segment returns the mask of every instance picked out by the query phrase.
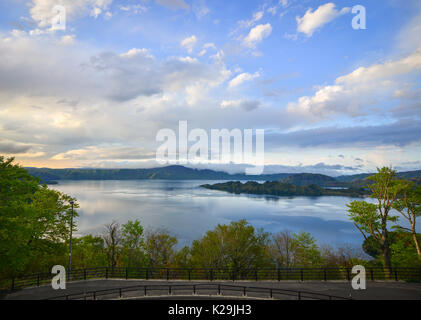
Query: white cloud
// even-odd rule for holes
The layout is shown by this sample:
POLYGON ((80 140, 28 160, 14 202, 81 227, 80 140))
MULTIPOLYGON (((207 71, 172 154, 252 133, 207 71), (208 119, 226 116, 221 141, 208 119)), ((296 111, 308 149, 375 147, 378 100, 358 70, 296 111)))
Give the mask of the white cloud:
POLYGON ((297 31, 305 34, 310 38, 316 30, 340 16, 346 13, 350 12, 350 8, 346 7, 339 11, 335 7, 335 3, 328 3, 318 7, 314 12, 310 7, 302 18, 296 16, 297 24, 297 31))
POLYGON ((195 35, 190 36, 192 37, 185 38, 185 39, 181 41, 180 46, 186 48, 186 50, 190 53, 194 52, 193 51, 193 49, 197 42, 197 39, 195 35))
POLYGON ((82 16, 89 15, 97 18, 103 11, 108 9, 113 0, 63 0, 59 1, 55 0, 33 0, 30 4, 30 12, 31 16, 37 23, 40 28, 50 27, 52 22, 52 18, 57 14, 53 12, 53 8, 57 5, 65 6, 66 11, 66 21, 74 20, 82 16))
POLYGON ((258 25, 250 30, 249 34, 244 38, 243 43, 246 46, 250 48, 255 48, 257 44, 261 42, 264 38, 266 38, 271 34, 272 30, 270 23, 266 23, 268 24, 262 24, 258 25))
POLYGON ((389 100, 395 98, 402 98, 402 93, 409 95, 413 92, 401 90, 403 86, 406 89, 405 82, 399 78, 405 76, 417 75, 421 74, 421 48, 410 55, 400 59, 387 61, 382 63, 374 64, 368 67, 361 67, 346 75, 337 78, 335 84, 321 87, 317 91, 313 96, 303 96, 296 102, 288 103, 288 111, 301 114, 310 117, 328 117, 334 114, 340 113, 355 116, 364 114, 363 107, 367 107, 375 105, 380 100, 389 100), (400 96, 395 93, 399 92, 400 96))
POLYGON ((229 88, 233 88, 238 86, 242 84, 243 82, 252 80, 259 77, 261 75, 257 72, 253 74, 247 73, 242 73, 238 75, 233 79, 230 81, 228 86, 229 88))
POLYGON ((74 44, 75 40, 75 35, 66 35, 61 37, 61 44, 67 45, 74 44))
POLYGON ((217 48, 214 43, 207 43, 203 45, 203 49, 201 51, 198 55, 201 56, 205 55, 207 53, 207 49, 212 48, 212 49, 217 50, 217 48))

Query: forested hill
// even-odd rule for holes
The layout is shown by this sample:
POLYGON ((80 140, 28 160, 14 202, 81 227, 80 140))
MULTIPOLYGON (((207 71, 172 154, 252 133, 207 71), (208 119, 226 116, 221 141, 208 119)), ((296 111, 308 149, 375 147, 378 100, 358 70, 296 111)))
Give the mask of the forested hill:
POLYGON ((214 185, 207 184, 200 186, 212 190, 224 191, 229 193, 242 194, 269 195, 278 196, 342 196, 359 197, 369 195, 368 191, 362 188, 336 189, 325 189, 316 185, 299 186, 288 183, 276 182, 276 181, 261 183, 251 181, 244 183, 237 181, 229 181, 231 182, 212 184, 214 185))
MULTIPOLYGON (((144 180, 148 179, 165 180, 224 180, 247 181, 279 181, 299 186, 317 185, 321 187, 348 187, 350 186, 359 187, 368 183, 365 178, 372 174, 365 174, 346 176, 342 176, 334 178, 326 175, 321 174, 301 173, 297 174, 289 173, 267 174, 259 175, 231 174, 221 171, 216 171, 208 169, 195 169, 177 165, 170 166, 147 169, 60 169, 38 168, 26 168, 31 175, 38 177, 44 182, 48 182, 62 180, 144 180)), ((414 180, 417 184, 421 182, 421 170, 417 171, 404 172, 398 173, 398 177, 414 180)))
POLYGON ((254 176, 242 174, 229 174, 225 172, 206 169, 194 169, 181 166, 176 165, 149 169, 60 169, 38 168, 26 168, 31 175, 38 177, 43 181, 68 180, 143 180, 147 179, 166 180, 235 180, 278 181, 289 176, 291 174, 267 174, 254 176))

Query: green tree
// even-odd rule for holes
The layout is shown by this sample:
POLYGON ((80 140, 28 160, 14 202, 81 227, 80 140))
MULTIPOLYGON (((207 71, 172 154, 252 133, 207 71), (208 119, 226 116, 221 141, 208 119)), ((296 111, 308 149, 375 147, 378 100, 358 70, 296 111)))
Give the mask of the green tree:
POLYGON ((389 233, 387 226, 387 222, 397 222, 398 216, 391 216, 390 212, 404 186, 401 181, 394 179, 396 172, 390 168, 383 167, 373 176, 366 178, 374 182, 368 186, 371 192, 371 197, 377 200, 377 204, 369 203, 365 201, 354 201, 347 205, 349 208, 349 215, 354 224, 366 240, 370 234, 379 244, 383 254, 383 260, 385 268, 390 271, 391 265, 391 255, 388 238, 389 233))
POLYGON ((74 269, 101 267, 105 266, 107 263, 107 255, 106 255, 104 239, 99 236, 87 235, 82 237, 73 239, 72 250, 72 265, 74 269))
POLYGON ((123 265, 130 267, 142 267, 146 262, 145 244, 144 237, 144 229, 139 220, 136 219, 135 221, 129 221, 125 224, 122 225, 122 235, 123 265))
MULTIPOLYGON (((421 257, 421 250, 419 242, 417 237, 416 226, 416 220, 421 214, 421 186, 414 188, 413 182, 409 181, 403 181, 403 190, 400 192, 402 193, 399 199, 393 204, 393 208, 397 211, 409 222, 410 226, 409 232, 411 232, 418 256, 421 257)), ((399 229, 405 229, 401 225, 399 229)))
POLYGON ((231 222, 230 225, 218 225, 213 231, 208 231, 202 239, 194 241, 192 245, 191 254, 192 263, 200 267, 215 268, 230 268, 238 272, 242 270, 267 266, 270 262, 270 258, 268 250, 268 234, 264 233, 260 230, 256 232, 253 226, 249 225, 246 220, 241 220, 237 222, 231 222))
POLYGON ((319 247, 317 246, 315 238, 312 237, 310 233, 302 231, 301 233, 295 234, 293 239, 294 243, 295 250, 294 263, 295 266, 319 266, 322 262, 321 253, 319 247))
POLYGON ((179 242, 176 238, 170 235, 168 231, 163 229, 159 230, 149 231, 146 234, 146 247, 149 266, 153 268, 156 267, 170 267, 174 263, 174 259, 176 254, 175 245, 179 242))
MULTIPOLYGON (((27 171, 19 165, 13 163, 14 158, 6 159, 0 156, 0 275, 9 277, 24 272, 39 271, 28 269, 37 265, 33 262, 38 261, 38 267, 43 264, 39 257, 56 253, 58 258, 63 252, 65 243, 69 238, 71 211, 70 201, 75 201, 75 199, 58 191, 48 189, 45 185, 39 185, 39 180, 29 175, 27 171)), ((79 205, 75 203, 75 209, 79 205)))

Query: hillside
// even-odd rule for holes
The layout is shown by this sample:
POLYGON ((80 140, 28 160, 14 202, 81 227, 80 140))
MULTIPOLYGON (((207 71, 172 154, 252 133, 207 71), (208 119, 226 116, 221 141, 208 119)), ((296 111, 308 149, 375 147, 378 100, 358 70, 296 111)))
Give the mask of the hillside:
MULTIPOLYGON (((301 173, 297 174, 291 173, 264 174, 255 176, 243 174, 231 174, 221 171, 216 171, 208 169, 195 169, 177 165, 147 169, 60 169, 38 168, 26 168, 31 175, 38 177, 44 182, 48 182, 62 180, 145 180, 149 179, 164 180, 224 180, 247 181, 277 181, 298 186, 303 186, 316 185, 320 187, 360 187, 365 185, 369 182, 363 179, 373 174, 362 174, 346 176, 341 176, 334 178, 323 174, 301 173)), ((397 173, 397 176, 401 178, 410 179, 419 184, 421 183, 421 170, 397 173)))
POLYGON ((242 194, 270 195, 279 196, 342 196, 359 197, 367 195, 367 191, 361 188, 339 189, 340 190, 325 189, 316 185, 299 186, 288 183, 276 182, 275 181, 262 183, 251 181, 244 183, 237 181, 232 181, 224 183, 219 183, 211 185, 207 184, 200 186, 212 190, 224 191, 229 193, 242 194))
POLYGON ((229 174, 225 172, 206 169, 194 169, 181 166, 176 165, 149 169, 60 169, 38 168, 26 168, 31 175, 38 177, 43 181, 68 180, 144 180, 148 179, 165 180, 247 180, 278 181, 290 175, 291 174, 268 174, 253 176, 242 174, 229 174))

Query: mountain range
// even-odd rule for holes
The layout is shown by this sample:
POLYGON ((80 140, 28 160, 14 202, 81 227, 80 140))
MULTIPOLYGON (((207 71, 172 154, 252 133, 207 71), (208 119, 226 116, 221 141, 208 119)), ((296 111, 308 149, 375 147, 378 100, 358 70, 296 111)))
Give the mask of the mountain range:
MULTIPOLYGON (((322 174, 302 173, 288 173, 266 174, 252 176, 244 174, 231 174, 221 171, 216 171, 208 169, 195 169, 177 165, 146 169, 61 169, 39 168, 30 167, 26 168, 30 174, 41 179, 41 181, 47 183, 59 180, 144 180, 148 179, 165 180, 214 180, 247 181, 279 181, 292 184, 299 186, 304 186, 313 184, 325 187, 360 187, 368 182, 364 179, 371 175, 370 173, 332 177, 322 174)), ((398 172, 397 177, 413 180, 416 184, 421 184, 421 170, 416 171, 398 172)))

